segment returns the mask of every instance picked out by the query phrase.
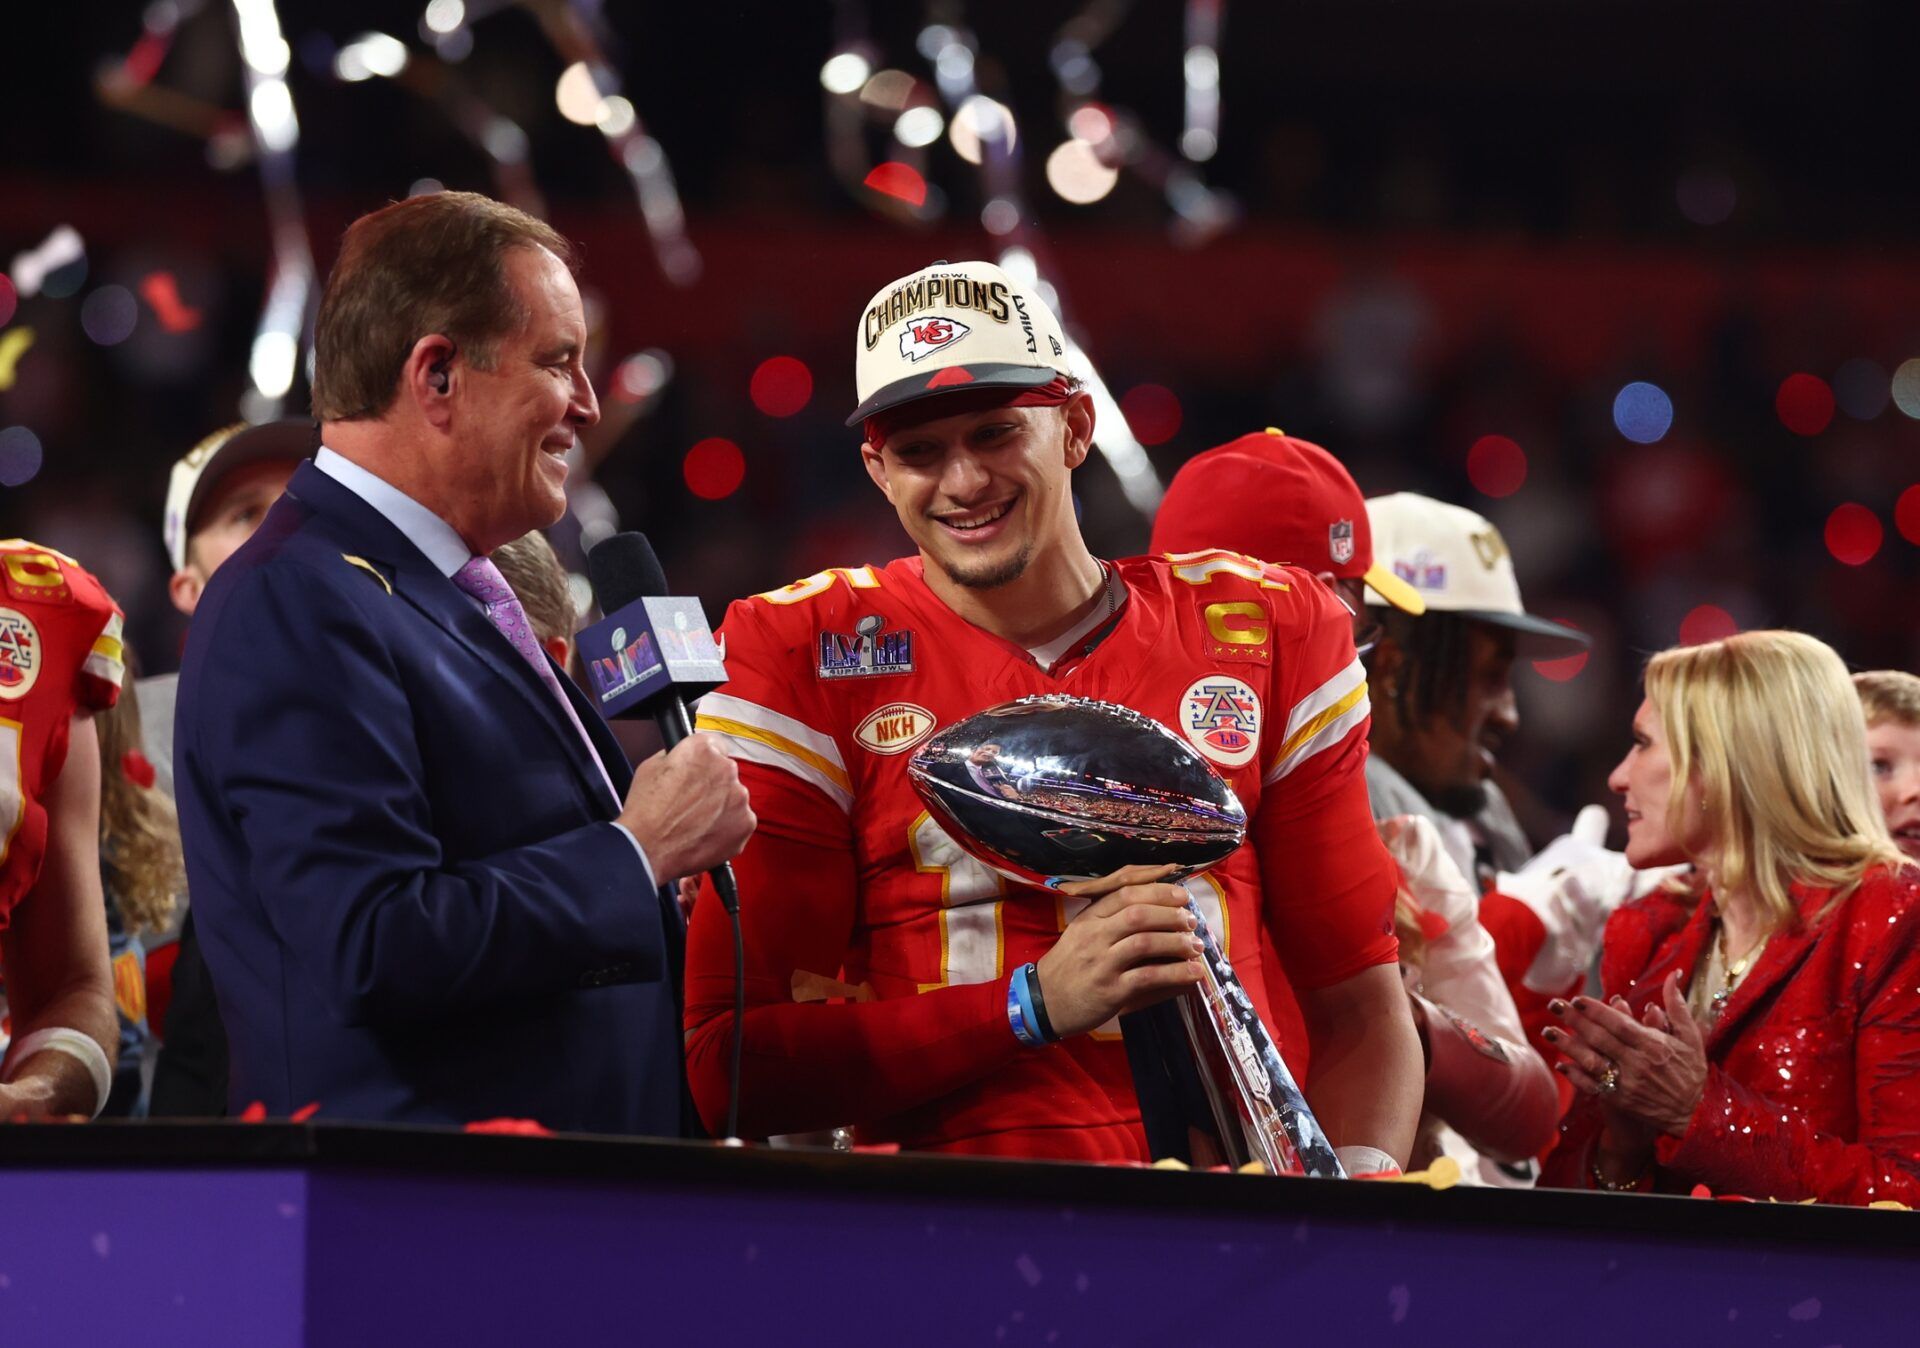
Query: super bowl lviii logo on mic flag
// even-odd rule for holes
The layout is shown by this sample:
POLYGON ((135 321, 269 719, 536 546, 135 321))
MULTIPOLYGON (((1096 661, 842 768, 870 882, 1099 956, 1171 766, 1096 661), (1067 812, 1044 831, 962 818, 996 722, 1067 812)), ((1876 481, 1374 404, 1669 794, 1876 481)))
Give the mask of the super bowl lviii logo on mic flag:
POLYGON ((697 598, 653 596, 637 600, 578 633, 578 649, 596 705, 605 716, 613 717, 673 686, 688 696, 697 696, 726 680, 723 656, 712 635, 697 598))

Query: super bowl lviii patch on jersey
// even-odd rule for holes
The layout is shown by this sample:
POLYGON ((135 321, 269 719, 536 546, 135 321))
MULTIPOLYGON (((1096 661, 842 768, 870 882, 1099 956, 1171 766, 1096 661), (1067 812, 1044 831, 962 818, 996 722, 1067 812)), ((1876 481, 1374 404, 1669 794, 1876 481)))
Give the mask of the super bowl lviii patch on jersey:
POLYGON ((818 676, 824 679, 906 674, 914 671, 913 634, 910 629, 886 630, 886 619, 880 615, 870 613, 857 621, 854 635, 822 631, 818 638, 818 676))
POLYGON ((1180 728, 1190 742, 1212 761, 1228 767, 1240 767, 1253 759, 1258 748, 1261 713, 1259 697, 1247 683, 1230 676, 1218 674, 1197 679, 1183 694, 1180 704, 1180 728))

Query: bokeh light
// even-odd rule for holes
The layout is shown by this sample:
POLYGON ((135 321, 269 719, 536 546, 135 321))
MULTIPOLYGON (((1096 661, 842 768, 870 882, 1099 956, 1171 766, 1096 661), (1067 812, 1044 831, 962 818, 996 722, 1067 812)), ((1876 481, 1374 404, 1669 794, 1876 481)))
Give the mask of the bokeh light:
POLYGON ((602 103, 600 115, 596 124, 606 137, 617 139, 632 131, 637 124, 637 113, 629 99, 616 94, 605 98, 602 103))
POLYGON ((1835 402, 1833 391, 1825 381, 1814 375, 1802 372, 1789 375, 1781 384, 1776 394, 1775 407, 1781 423, 1793 433, 1805 437, 1816 436, 1827 428, 1834 414, 1835 402))
POLYGON ((36 335, 34 328, 23 325, 0 333, 0 391, 10 390, 17 381, 20 362, 34 343, 36 335))
POLYGON ((1048 183, 1059 196, 1070 203, 1084 205, 1099 201, 1111 192, 1118 180, 1118 171, 1102 161, 1092 145, 1083 140, 1069 139, 1054 149, 1048 157, 1045 170, 1048 183))
POLYGON ((1894 402, 1901 412, 1910 418, 1920 419, 1920 357, 1908 359, 1898 367, 1891 382, 1891 391, 1894 402))
POLYGON ((3 273, 0 273, 0 327, 10 322, 17 309, 18 299, 16 290, 10 278, 3 273))
MULTIPOLYGON (((1553 682, 1568 682, 1582 672, 1591 659, 1591 650, 1583 649, 1564 657, 1532 661, 1536 673, 1553 682)), ((1579 630, 1579 625, 1563 617, 1556 617, 1551 620, 1579 630)))
POLYGON ((461 27, 467 21, 464 0, 431 0, 424 12, 423 20, 429 30, 437 34, 446 35, 461 27))
POLYGON ((835 54, 824 63, 820 73, 821 84, 828 92, 842 95, 856 93, 866 83, 871 72, 870 64, 865 57, 856 52, 847 51, 835 54))
POLYGON ((1872 560, 1879 550, 1884 538, 1883 526, 1877 516, 1866 506, 1856 503, 1845 503, 1835 508, 1826 521, 1824 536, 1826 547, 1835 560, 1850 566, 1861 566, 1872 560))
POLYGON ((708 500, 719 500, 731 495, 740 487, 745 475, 745 461, 741 449, 731 441, 720 437, 711 437, 697 442, 687 453, 683 461, 683 476, 687 486, 698 497, 708 500))
POLYGON ((592 71, 585 62, 577 61, 567 67, 556 81, 555 101, 560 113, 568 120, 582 126, 596 126, 603 115, 603 96, 598 88, 592 71))
POLYGON ((865 186, 874 191, 901 201, 916 208, 924 206, 927 195, 927 185, 922 175, 911 166, 897 161, 887 161, 875 166, 864 179, 865 186))
POLYGON ((875 73, 863 83, 859 95, 862 102, 876 108, 897 113, 906 109, 917 85, 912 75, 898 69, 885 69, 875 73))
POLYGON ((970 164, 979 165, 983 159, 983 145, 988 142, 1000 142, 1006 152, 1011 152, 1017 143, 1017 130, 1009 107, 983 95, 975 94, 966 99, 956 110, 949 127, 949 137, 956 152, 970 164))
POLYGON ((995 197, 987 202, 981 212, 982 227, 989 233, 996 236, 1002 236, 1012 233, 1020 224, 1019 208, 1011 201, 1002 197, 995 197))
POLYGON ((1695 225, 1710 226, 1722 223, 1732 215, 1738 200, 1737 188, 1731 176, 1723 170, 1700 166, 1683 173, 1676 183, 1676 202, 1683 216, 1695 225))
POLYGON ((120 285, 109 285, 98 288, 88 295, 81 305, 80 319, 82 328, 90 339, 101 346, 115 346, 131 336, 137 323, 139 311, 138 302, 131 291, 120 285))
POLYGON ((1528 468, 1526 452, 1511 438, 1490 433, 1477 439, 1468 451, 1466 466, 1469 479, 1475 488, 1483 494, 1496 499, 1507 497, 1519 490, 1526 480, 1528 468))
POLYGON ((1854 419, 1867 422, 1877 417, 1887 408, 1891 393, 1889 376, 1884 368, 1874 361, 1864 358, 1854 358, 1843 363, 1836 372, 1833 382, 1833 390, 1839 407, 1854 419))
POLYGON ((1740 630, 1737 621, 1725 608, 1711 604, 1702 604, 1691 609, 1681 621, 1678 635, 1679 643, 1686 646, 1697 645, 1719 640, 1735 634, 1740 630))
POLYGON ((894 132, 895 138, 904 146, 911 148, 923 148, 932 144, 939 139, 944 130, 944 120, 938 110, 930 106, 923 105, 907 108, 895 121, 894 132))
POLYGON ((782 355, 769 358, 756 368, 750 380, 750 397, 756 408, 770 417, 789 417, 801 411, 809 402, 813 389, 813 379, 809 367, 798 358, 782 355))
POLYGON ((1102 143, 1114 134, 1115 126, 1111 115, 1107 109, 1097 103, 1087 103, 1076 109, 1069 117, 1067 122, 1069 133, 1074 137, 1094 145, 1102 143))
POLYGON ((1119 407, 1135 438, 1143 445, 1152 446, 1164 443, 1177 434, 1182 423, 1182 409, 1178 398, 1169 388, 1149 383, 1135 386, 1119 398, 1119 407))
POLYGON ((44 456, 42 446, 37 436, 25 426, 10 426, 0 431, 0 486, 17 487, 31 480, 41 468, 44 456))
POLYGON ((1634 381, 1624 386, 1615 397, 1612 409, 1614 424, 1622 436, 1637 443, 1650 444, 1661 440, 1671 427, 1674 414, 1672 402, 1666 392, 1652 382, 1634 381))
POLYGON ((1900 535, 1910 543, 1920 547, 1920 484, 1914 484, 1903 491, 1897 501, 1894 514, 1895 524, 1900 535))
POLYGON ((618 366, 612 382, 612 394, 619 401, 630 404, 641 403, 658 394, 672 376, 673 370, 671 359, 664 351, 650 349, 630 356, 618 366))

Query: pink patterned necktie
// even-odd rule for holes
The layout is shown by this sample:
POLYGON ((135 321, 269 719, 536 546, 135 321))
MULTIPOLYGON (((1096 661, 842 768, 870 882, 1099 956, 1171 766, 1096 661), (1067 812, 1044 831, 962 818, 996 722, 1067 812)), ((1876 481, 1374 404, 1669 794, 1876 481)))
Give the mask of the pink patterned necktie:
POLYGON ((532 668, 558 702, 578 734, 588 756, 598 770, 618 809, 621 799, 570 700, 566 696, 551 665, 533 633, 519 599, 495 564, 487 556, 474 556, 451 577, 455 586, 484 605, 488 619, 532 668))

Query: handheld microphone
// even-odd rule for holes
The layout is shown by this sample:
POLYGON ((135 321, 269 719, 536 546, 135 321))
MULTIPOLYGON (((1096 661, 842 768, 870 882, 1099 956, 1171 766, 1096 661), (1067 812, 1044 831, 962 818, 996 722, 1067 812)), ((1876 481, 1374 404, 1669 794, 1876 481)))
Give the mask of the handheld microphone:
MULTIPOLYGON (((671 597, 663 568, 645 534, 630 531, 616 534, 597 544, 587 555, 587 574, 597 602, 606 617, 577 634, 578 647, 602 713, 610 718, 653 718, 669 751, 694 732, 687 698, 701 696, 726 680, 725 670, 698 599, 671 597)), ((739 894, 729 862, 708 871, 726 911, 737 914, 739 894)))

